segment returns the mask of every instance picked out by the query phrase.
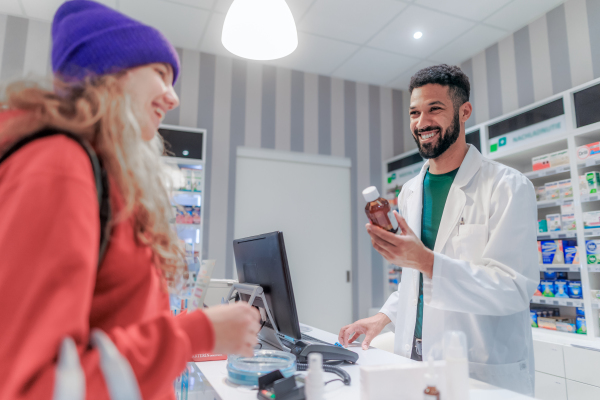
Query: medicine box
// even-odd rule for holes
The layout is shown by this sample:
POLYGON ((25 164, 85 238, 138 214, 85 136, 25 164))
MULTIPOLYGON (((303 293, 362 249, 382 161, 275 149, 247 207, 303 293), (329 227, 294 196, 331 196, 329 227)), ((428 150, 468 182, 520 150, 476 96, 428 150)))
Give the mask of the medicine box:
POLYGON ((561 217, 562 230, 565 231, 571 231, 576 230, 576 224, 575 215, 573 214, 562 214, 561 217))
POLYGON ((562 227, 561 214, 547 214, 546 217, 548 233, 549 232, 561 231, 562 227))
POLYGON ((565 150, 560 150, 549 154, 549 159, 551 168, 569 164, 568 149, 563 149, 565 150))
POLYGON ((546 191, 545 186, 541 186, 536 188, 536 200, 538 201, 542 201, 546 200, 546 191))
POLYGON ((600 176, 600 172, 594 171, 593 171, 585 173, 585 177, 587 185, 586 192, 583 194, 589 194, 600 193, 599 189, 600 185, 599 186, 600 176))
POLYGON ((577 281, 573 280, 574 281, 567 281, 567 291, 568 297, 572 298, 581 299, 582 297, 582 286, 581 281, 577 281))
POLYGON ((542 258, 543 264, 564 264, 564 257, 562 241, 560 240, 552 240, 550 241, 541 241, 541 248, 542 258))
POLYGON ((533 170, 534 171, 550 168, 550 158, 549 154, 539 156, 535 157, 532 158, 532 162, 533 170))
POLYGON ((589 212, 584 212, 583 215, 584 229, 591 229, 600 228, 600 211, 591 211, 589 212))
POLYGON ((545 184, 546 196, 546 200, 558 200, 560 197, 560 192, 558 182, 549 182, 545 184))
POLYGON ((574 214, 575 210, 574 205, 572 202, 570 202, 562 205, 561 206, 561 214, 574 214))
POLYGON ((573 197, 573 188, 570 179, 566 179, 558 182, 559 188, 559 195, 561 199, 572 199, 573 197))
POLYGON ((592 298, 595 299, 600 299, 600 290, 591 290, 590 293, 592 298))
POLYGON ((596 142, 578 147, 577 152, 577 157, 579 161, 584 161, 590 158, 596 158, 600 156, 600 142, 596 142))
POLYGON ((541 220, 538 220, 538 233, 547 233, 548 231, 548 227, 547 220, 545 219, 541 220))
POLYGON ((587 328, 586 321, 585 317, 581 316, 578 316, 576 319, 576 333, 579 334, 587 334, 587 328))
POLYGON ((541 245, 541 241, 539 241, 537 242, 538 246, 538 261, 540 265, 543 264, 542 249, 541 245))
POLYGON ((555 297, 562 298, 567 298, 569 297, 568 293, 567 282, 566 280, 555 280, 554 285, 555 297))
POLYGON ((579 264, 579 260, 577 242, 576 240, 562 240, 563 247, 564 257, 565 264, 579 264))
POLYGON ((600 264, 600 240, 586 240, 586 246, 587 264, 600 264))
POLYGON ((580 194, 585 195, 589 193, 589 190, 587 184, 586 176, 585 175, 581 175, 579 176, 580 194))
POLYGON ((555 281, 551 280, 541 280, 540 283, 542 287, 542 296, 547 297, 555 297, 555 284, 554 286, 555 281))
POLYGON ((556 330, 558 331, 572 333, 576 333, 576 324, 574 319, 568 318, 561 318, 556 321, 556 330))

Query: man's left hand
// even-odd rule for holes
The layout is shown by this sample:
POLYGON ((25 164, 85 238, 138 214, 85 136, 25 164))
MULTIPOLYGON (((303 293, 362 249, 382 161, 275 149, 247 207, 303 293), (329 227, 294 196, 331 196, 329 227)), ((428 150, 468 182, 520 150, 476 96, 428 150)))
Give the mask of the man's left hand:
POLYGON ((397 220, 401 233, 397 235, 380 228, 369 223, 366 226, 367 231, 371 237, 373 247, 390 263, 402 267, 412 268, 420 271, 430 278, 432 277, 433 269, 434 253, 423 244, 410 228, 404 218, 400 216, 394 210, 394 215, 397 220))

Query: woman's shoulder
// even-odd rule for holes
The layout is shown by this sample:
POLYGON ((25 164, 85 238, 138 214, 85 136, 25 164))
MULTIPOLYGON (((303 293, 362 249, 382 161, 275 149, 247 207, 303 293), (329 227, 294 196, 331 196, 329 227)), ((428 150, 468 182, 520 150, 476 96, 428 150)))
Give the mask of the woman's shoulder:
POLYGON ((0 166, 0 170, 11 170, 11 175, 19 175, 23 177, 31 175, 41 175, 46 176, 51 175, 74 178, 92 182, 93 180, 93 172, 91 162, 84 148, 74 140, 64 135, 57 134, 49 136, 36 139, 19 149, 4 161, 0 166))

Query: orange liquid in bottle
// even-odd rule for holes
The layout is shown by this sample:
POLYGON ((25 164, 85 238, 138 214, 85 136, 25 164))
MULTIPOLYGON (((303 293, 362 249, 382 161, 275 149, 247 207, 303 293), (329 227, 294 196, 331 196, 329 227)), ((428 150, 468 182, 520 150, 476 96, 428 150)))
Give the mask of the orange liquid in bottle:
POLYGON ((373 225, 379 226, 381 228, 390 232, 395 233, 398 231, 398 226, 397 221, 391 210, 389 203, 386 199, 382 198, 375 187, 369 187, 363 191, 363 195, 367 203, 365 210, 366 215, 373 225))

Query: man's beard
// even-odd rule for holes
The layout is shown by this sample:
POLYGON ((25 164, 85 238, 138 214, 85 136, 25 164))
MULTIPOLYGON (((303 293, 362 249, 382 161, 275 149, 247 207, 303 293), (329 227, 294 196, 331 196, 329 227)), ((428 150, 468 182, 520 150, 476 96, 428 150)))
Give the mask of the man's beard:
POLYGON ((424 159, 435 159, 441 155, 458 140, 460 132, 460 124, 458 109, 455 113, 452 125, 450 125, 444 133, 440 126, 430 126, 419 130, 415 129, 413 137, 418 147, 419 153, 424 159), (430 143, 421 144, 418 133, 420 131, 432 130, 433 129, 439 129, 439 137, 436 144, 430 143))

